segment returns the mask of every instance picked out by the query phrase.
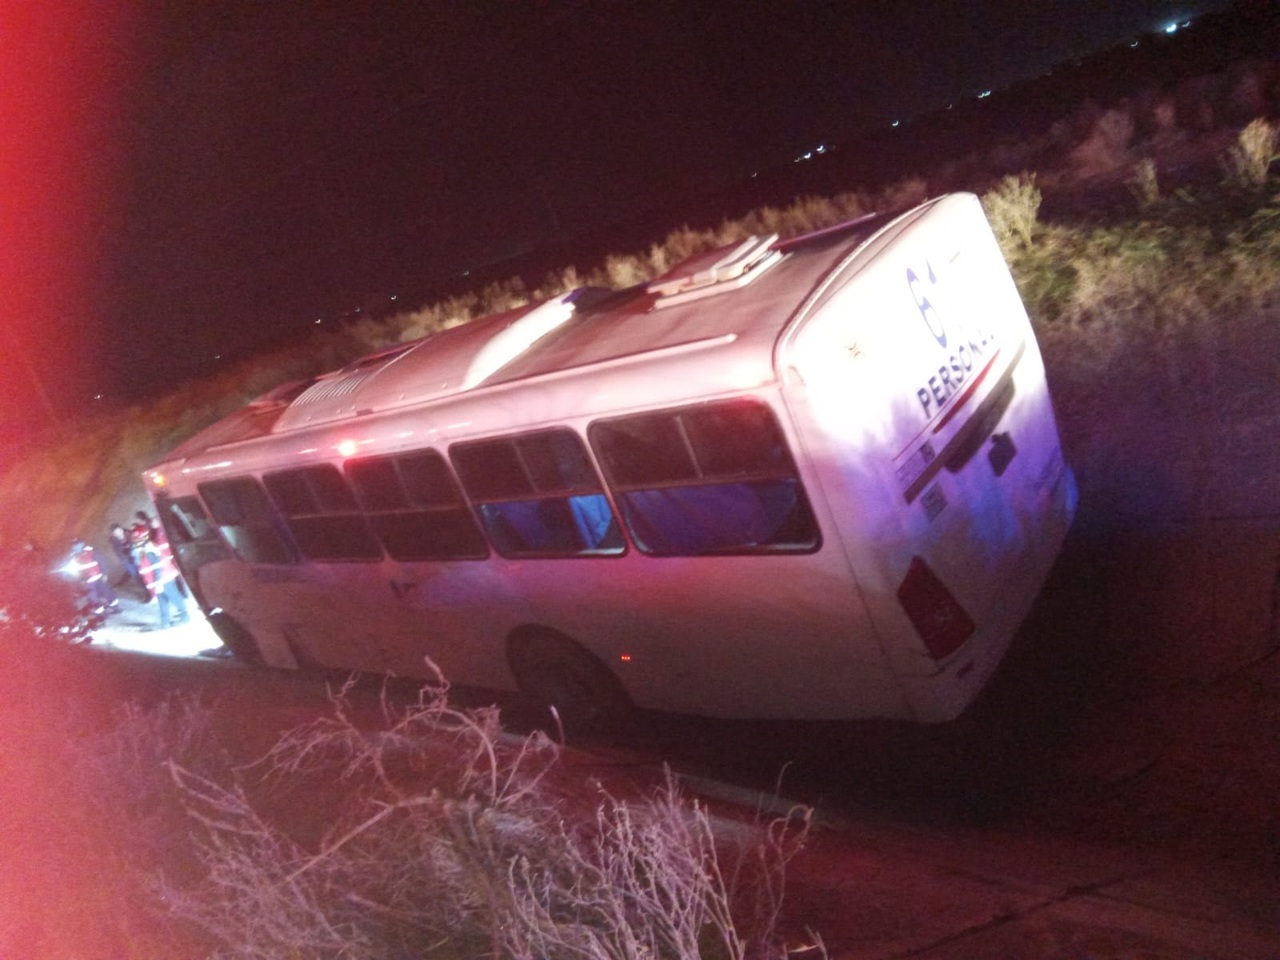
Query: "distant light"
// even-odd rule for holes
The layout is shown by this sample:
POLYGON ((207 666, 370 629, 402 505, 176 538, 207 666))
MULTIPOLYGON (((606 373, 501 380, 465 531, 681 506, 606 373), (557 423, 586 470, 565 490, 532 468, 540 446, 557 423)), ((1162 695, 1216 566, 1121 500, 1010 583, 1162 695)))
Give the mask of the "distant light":
POLYGON ((336 445, 337 452, 344 457, 349 457, 355 454, 358 450, 358 444, 353 440, 348 439, 340 442, 336 445))
POLYGON ((992 90, 988 89, 988 90, 978 94, 978 99, 984 99, 990 97, 992 94, 992 90))

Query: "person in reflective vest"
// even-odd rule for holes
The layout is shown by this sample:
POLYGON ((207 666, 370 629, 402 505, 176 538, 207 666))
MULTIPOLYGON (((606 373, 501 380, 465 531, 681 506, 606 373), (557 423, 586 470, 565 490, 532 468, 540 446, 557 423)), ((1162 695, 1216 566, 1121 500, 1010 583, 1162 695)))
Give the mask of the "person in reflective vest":
POLYGON ((177 585, 179 573, 167 548, 167 544, 157 544, 148 540, 136 549, 135 555, 138 561, 140 574, 151 596, 158 603, 158 629, 164 629, 175 624, 187 622, 190 618, 184 598, 177 585))
POLYGON ((83 602, 96 613, 104 612, 109 608, 115 610, 118 606, 118 601, 93 548, 78 537, 72 544, 70 558, 64 568, 68 572, 76 579, 81 589, 83 602))
POLYGON ((151 529, 149 523, 144 519, 135 516, 135 522, 129 527, 128 536, 130 547, 134 552, 135 558, 145 544, 152 541, 151 529))
MULTIPOLYGON (((135 512, 135 522, 129 529, 129 542, 140 567, 142 563, 139 553, 146 544, 154 545, 173 565, 171 548, 163 527, 157 519, 151 518, 144 510, 135 512)), ((184 599, 190 594, 180 572, 176 572, 176 588, 184 599)))

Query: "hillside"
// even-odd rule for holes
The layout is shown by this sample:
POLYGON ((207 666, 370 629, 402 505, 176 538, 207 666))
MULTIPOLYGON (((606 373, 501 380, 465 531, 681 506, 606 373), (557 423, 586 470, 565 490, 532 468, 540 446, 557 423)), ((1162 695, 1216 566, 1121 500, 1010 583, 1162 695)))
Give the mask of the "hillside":
MULTIPOLYGON (((572 263, 536 278, 524 273, 379 321, 361 320, 242 363, 216 378, 188 384, 151 404, 92 415, 35 440, 5 463, 0 482, 0 536, 9 544, 33 540, 56 548, 76 534, 101 544, 109 523, 147 505, 138 477, 143 468, 193 432, 279 383, 316 375, 370 351, 586 283, 620 287, 654 277, 692 253, 754 233, 795 235, 873 211, 898 210, 940 193, 959 189, 981 192, 1040 337, 1068 443, 1086 490, 1104 468, 1092 459, 1109 448, 1106 410, 1095 410, 1096 384, 1123 369, 1136 397, 1174 397, 1215 361, 1204 346, 1272 330, 1280 276, 1280 212, 1275 171, 1276 127, 1263 119, 1280 113, 1280 61, 1249 58, 1214 73, 1172 80, 1105 101, 1089 99, 1046 126, 1011 135, 1009 118, 1028 113, 1005 108, 1000 134, 973 151, 909 168, 910 175, 869 187, 852 182, 826 195, 810 194, 701 227, 682 226, 637 252, 572 263)), ((955 128, 945 116, 933 127, 923 118, 906 131, 922 148, 955 128)), ((1275 382, 1260 369, 1261 404, 1275 382)))

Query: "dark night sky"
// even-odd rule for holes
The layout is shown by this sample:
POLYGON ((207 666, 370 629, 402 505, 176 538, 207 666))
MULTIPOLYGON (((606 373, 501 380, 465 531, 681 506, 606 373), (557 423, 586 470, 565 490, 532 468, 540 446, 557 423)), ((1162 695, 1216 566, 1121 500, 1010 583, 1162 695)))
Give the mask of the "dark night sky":
POLYGON ((857 131, 1013 80, 1216 4, 1070 0, 725 3, 700 0, 411 4, 169 2, 127 16, 89 3, 52 1, 1 16, 0 116, 5 144, 0 166, 7 193, 0 226, 3 324, 9 336, 0 340, 0 423, 40 422, 73 410, 95 394, 131 400, 224 363, 265 341, 345 313, 374 295, 399 293, 406 299, 452 276, 643 213, 664 198, 706 191, 776 164, 821 141, 856 150, 857 131))

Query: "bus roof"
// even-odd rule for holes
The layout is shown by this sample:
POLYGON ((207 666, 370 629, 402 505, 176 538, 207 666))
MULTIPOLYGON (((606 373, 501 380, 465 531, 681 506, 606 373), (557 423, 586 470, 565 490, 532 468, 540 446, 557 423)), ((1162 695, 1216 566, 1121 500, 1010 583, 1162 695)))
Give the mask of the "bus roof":
MULTIPOLYGON (((825 275, 885 224, 885 217, 856 220, 845 227, 778 243, 772 238, 757 238, 691 259, 656 281, 618 292, 586 287, 553 299, 473 321, 403 346, 380 351, 306 384, 281 387, 193 437, 163 459, 168 462, 193 457, 217 447, 276 436, 482 393, 487 389, 556 377, 585 380, 623 376, 626 367, 689 351, 717 353, 716 362, 702 364, 708 370, 728 362, 743 380, 758 384, 774 380, 773 355, 776 340, 825 275), (756 259, 758 272, 704 269, 719 256, 721 265, 740 255, 756 259)), ((673 398, 697 395, 679 377, 672 384, 652 383, 656 395, 670 389, 673 398)))

